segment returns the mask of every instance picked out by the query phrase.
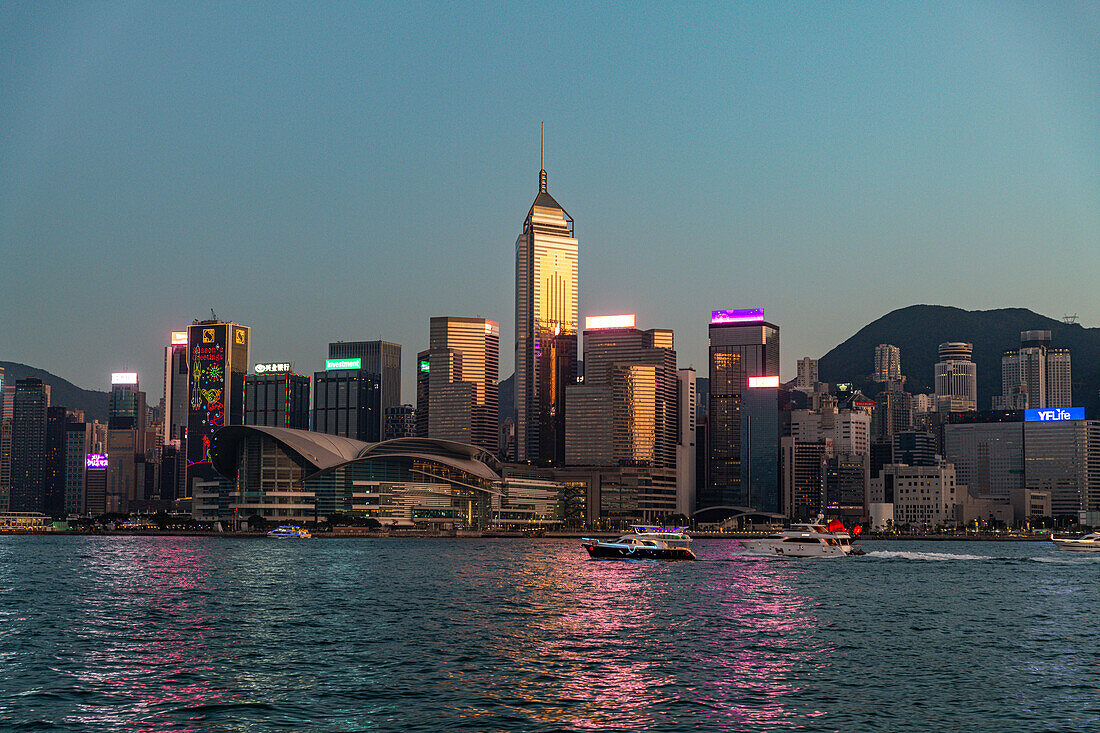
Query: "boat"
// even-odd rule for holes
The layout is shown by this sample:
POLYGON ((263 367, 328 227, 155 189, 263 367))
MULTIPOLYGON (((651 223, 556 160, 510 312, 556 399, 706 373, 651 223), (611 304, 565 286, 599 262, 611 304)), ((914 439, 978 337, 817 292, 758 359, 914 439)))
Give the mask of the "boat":
POLYGON ((742 539, 741 543, 744 548, 755 554, 802 558, 813 557, 839 557, 863 555, 863 551, 852 546, 852 538, 859 535, 863 529, 857 525, 850 534, 839 520, 833 520, 824 525, 823 517, 819 517, 816 521, 808 523, 797 523, 777 533, 761 539, 742 539))
POLYGON ((283 525, 266 533, 268 537, 285 538, 311 538, 312 536, 309 531, 299 526, 283 525))
POLYGON ((593 559, 644 559, 667 560, 697 560, 695 555, 688 545, 692 540, 686 533, 686 527, 665 527, 645 525, 631 525, 632 533, 620 537, 614 540, 604 540, 589 538, 582 538, 582 545, 593 559))
POLYGON ((1078 538, 1055 538, 1052 532, 1050 538, 1055 545, 1057 549, 1071 551, 1100 551, 1100 532, 1093 532, 1078 538))

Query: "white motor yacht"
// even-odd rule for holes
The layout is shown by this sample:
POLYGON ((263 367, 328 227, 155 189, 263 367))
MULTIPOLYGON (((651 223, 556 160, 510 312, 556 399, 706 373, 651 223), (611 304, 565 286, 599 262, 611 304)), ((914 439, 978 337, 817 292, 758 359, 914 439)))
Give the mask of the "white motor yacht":
POLYGON ((1059 550, 1080 551, 1100 551, 1100 532, 1093 532, 1076 539, 1069 539, 1055 538, 1052 532, 1050 539, 1059 550))
MULTIPOLYGON (((802 558, 809 557, 842 557, 852 555, 863 555, 863 551, 852 546, 852 536, 839 521, 835 520, 826 525, 819 521, 811 523, 792 524, 790 528, 761 539, 742 539, 741 543, 746 549, 755 554, 802 558)), ((857 535, 862 530, 858 527, 852 531, 857 535)))

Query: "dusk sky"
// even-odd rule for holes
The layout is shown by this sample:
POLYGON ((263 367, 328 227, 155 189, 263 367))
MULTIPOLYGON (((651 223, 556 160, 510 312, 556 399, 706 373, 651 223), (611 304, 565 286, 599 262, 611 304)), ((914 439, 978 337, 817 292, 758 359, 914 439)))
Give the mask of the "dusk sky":
POLYGON ((108 389, 112 371, 136 371, 153 400, 162 394, 163 352, 170 331, 211 315, 252 326, 252 361, 291 361, 305 375, 323 367, 328 341, 384 338, 404 345, 403 397, 414 402, 413 363, 433 315, 483 315, 501 322, 501 379, 512 373, 514 337, 514 242, 538 188, 540 122, 545 121, 549 191, 574 216, 580 247, 580 315, 636 313, 639 328, 674 328, 679 362, 706 374, 707 322, 711 309, 761 307, 781 329, 783 377, 792 377, 799 356, 820 356, 870 321, 896 308, 923 302, 975 309, 1023 306, 1056 318, 1076 313, 1085 327, 1100 323, 1100 3, 840 4, 495 4, 470 7, 399 4, 61 4, 0 4, 0 358, 49 370, 85 388, 108 389))

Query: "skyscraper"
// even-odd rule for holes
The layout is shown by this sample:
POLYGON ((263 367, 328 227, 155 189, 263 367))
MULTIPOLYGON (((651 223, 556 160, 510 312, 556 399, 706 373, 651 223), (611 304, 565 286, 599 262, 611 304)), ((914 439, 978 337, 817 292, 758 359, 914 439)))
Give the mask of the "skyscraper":
POLYGON ((43 512, 45 508, 46 442, 47 409, 50 402, 46 385, 40 379, 28 378, 16 381, 13 402, 10 495, 10 512, 43 512))
POLYGON ((189 368, 189 399, 187 441, 187 487, 193 497, 193 484, 196 479, 207 481, 221 481, 210 462, 217 430, 224 426, 243 423, 244 379, 249 363, 250 333, 249 327, 230 322, 208 320, 193 323, 188 330, 189 368))
POLYGON ((780 509, 778 406, 779 368, 779 327, 765 321, 763 309, 713 311, 709 328, 709 387, 707 436, 708 446, 708 476, 706 488, 697 492, 697 509, 724 506, 751 507, 759 511, 776 512, 780 509))
MULTIPOLYGON (((427 409, 427 436, 474 444, 494 454, 498 451, 498 385, 499 363, 499 323, 488 319, 464 317, 432 317, 430 323, 430 347, 427 353, 428 370, 418 372, 418 376, 426 375, 426 383, 418 378, 418 401, 418 412, 423 407, 427 409)), ((418 364, 424 360, 419 356, 418 364)))
POLYGON ((146 408, 145 393, 139 389, 138 375, 134 373, 113 373, 108 406, 108 432, 107 453, 110 459, 107 474, 106 512, 127 512, 138 500, 144 500, 144 443, 146 424, 146 408))
POLYGON ((937 411, 944 413, 973 411, 977 409, 977 368, 971 357, 974 345, 964 342, 946 342, 939 345, 939 361, 935 366, 935 382, 937 411))
POLYGON ((567 401, 576 406, 576 412, 570 411, 566 426, 566 463, 570 465, 600 465, 643 464, 656 468, 674 470, 676 466, 676 447, 680 440, 679 426, 678 379, 672 330, 663 329, 640 330, 634 327, 634 315, 591 317, 587 319, 584 337, 586 375, 583 382, 567 389, 567 401))
POLYGON ((879 344, 875 349, 873 381, 878 382, 887 382, 898 381, 902 378, 900 352, 898 347, 888 344, 879 344))
POLYGON ((564 461, 565 387, 575 382, 577 370, 578 286, 578 241, 574 235, 574 221, 548 192, 545 168, 539 173, 539 191, 524 221, 522 231, 516 241, 516 337, 515 354, 516 458, 520 461, 546 461, 559 464, 564 461))
POLYGON ((378 375, 362 367, 361 357, 348 358, 331 358, 326 361, 327 370, 315 372, 312 423, 312 431, 347 437, 366 442, 375 443, 381 440, 382 433, 380 397, 380 379, 378 375))
POLYGON ((803 392, 812 393, 819 379, 818 360, 807 357, 803 357, 797 363, 797 379, 795 389, 803 392))
POLYGON ((1047 330, 1030 330, 1021 332, 1020 337, 1021 344, 1019 350, 1007 351, 1002 358, 1002 394, 994 400, 994 408, 1013 409, 1067 408, 1072 406, 1071 358, 1068 349, 1051 349, 1051 332, 1047 330))
POLYGON ((377 376, 379 384, 379 397, 380 407, 374 417, 378 422, 377 436, 382 436, 385 408, 401 405, 401 345, 381 340, 371 341, 337 342, 329 344, 329 359, 360 359, 360 370, 377 376))
POLYGON ((243 424, 290 428, 308 430, 310 419, 310 389, 311 381, 309 377, 292 373, 289 363, 277 364, 256 364, 256 373, 245 375, 245 396, 243 424))

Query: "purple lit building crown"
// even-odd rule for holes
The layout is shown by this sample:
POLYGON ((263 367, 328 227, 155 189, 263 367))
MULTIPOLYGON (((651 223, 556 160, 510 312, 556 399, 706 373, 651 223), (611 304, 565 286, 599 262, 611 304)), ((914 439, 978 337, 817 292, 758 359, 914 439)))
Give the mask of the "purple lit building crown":
POLYGON ((710 323, 741 323, 760 322, 764 321, 764 308, 752 308, 750 309, 720 310, 712 311, 710 323))

